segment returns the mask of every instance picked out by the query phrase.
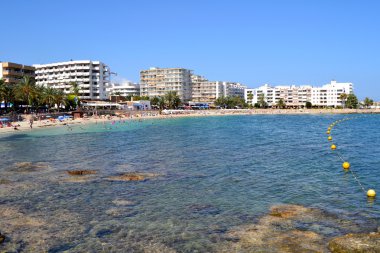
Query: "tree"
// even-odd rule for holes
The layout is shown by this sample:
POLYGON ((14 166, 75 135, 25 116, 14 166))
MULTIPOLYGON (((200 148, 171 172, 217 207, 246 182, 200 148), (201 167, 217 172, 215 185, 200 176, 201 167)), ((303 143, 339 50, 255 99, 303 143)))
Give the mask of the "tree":
POLYGON ((56 89, 49 87, 48 87, 44 89, 43 99, 47 106, 49 111, 50 108, 54 105, 55 101, 54 101, 55 99, 56 89))
POLYGON ((78 107, 80 105, 80 101, 79 96, 81 89, 78 83, 76 82, 70 82, 69 84, 71 87, 71 94, 74 95, 73 99, 76 107, 78 107))
POLYGON ((150 99, 151 105, 153 105, 158 106, 160 99, 158 96, 155 96, 150 99))
POLYGON ((76 82, 71 82, 68 84, 72 87, 70 87, 71 93, 72 94, 78 97, 80 93, 81 88, 80 87, 78 83, 76 82))
POLYGON ((8 112, 8 105, 9 103, 13 103, 14 105, 14 94, 12 86, 10 84, 6 84, 1 78, 0 80, 0 104, 3 100, 4 102, 4 108, 5 112, 8 112))
POLYGON ((312 108, 312 103, 308 101, 305 103, 305 107, 308 109, 312 108))
POLYGON ((178 107, 181 103, 181 101, 179 97, 175 91, 169 91, 164 95, 164 99, 166 104, 169 109, 174 109, 178 107))
POLYGON ((30 112, 30 109, 33 105, 33 101, 35 97, 36 93, 36 87, 34 79, 33 79, 28 76, 24 76, 21 80, 16 86, 14 91, 15 93, 15 98, 22 102, 27 104, 29 106, 28 107, 27 111, 30 112))
POLYGON ((373 100, 367 97, 366 97, 363 102, 365 107, 368 108, 373 105, 374 101, 373 103, 373 100))
POLYGON ((358 101, 357 97, 353 94, 349 94, 347 97, 346 105, 349 109, 350 108, 356 109, 358 105, 358 101))
POLYGON ((345 103, 348 97, 349 96, 345 93, 341 93, 339 97, 342 102, 342 105, 344 109, 345 107, 346 104, 345 103))
POLYGON ((266 108, 267 106, 267 102, 265 100, 265 96, 262 92, 258 97, 258 103, 261 109, 262 108, 266 108))
POLYGON ((226 98, 223 96, 219 97, 215 100, 215 105, 218 106, 225 108, 226 108, 227 104, 226 98))
POLYGON ((60 107, 62 104, 66 104, 66 97, 67 97, 63 90, 61 90, 57 89, 56 91, 55 89, 54 96, 54 100, 53 98, 54 104, 56 104, 58 108, 58 113, 60 109, 60 107))
POLYGON ((277 107, 282 109, 286 107, 286 105, 283 99, 281 98, 280 98, 276 105, 277 107))

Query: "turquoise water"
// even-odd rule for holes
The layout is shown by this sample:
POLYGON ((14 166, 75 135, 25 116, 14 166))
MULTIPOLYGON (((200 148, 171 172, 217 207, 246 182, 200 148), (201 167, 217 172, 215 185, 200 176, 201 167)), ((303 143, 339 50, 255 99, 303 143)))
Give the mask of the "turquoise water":
MULTIPOLYGON (((378 201, 369 201, 350 173, 345 173, 341 167, 341 161, 329 148, 326 132, 329 123, 347 116, 341 115, 254 115, 250 116, 233 116, 134 121, 87 125, 72 125, 72 127, 49 128, 10 136, 0 136, 0 190, 0 231, 9 237, 0 249, 11 252, 102 252, 216 252, 228 239, 228 231, 239 226, 253 223, 266 214, 271 206, 277 204, 296 204, 318 208, 341 219, 346 219, 360 225, 363 232, 374 231, 379 226, 380 210, 378 201), (133 171, 153 173, 159 176, 141 182, 133 181, 127 182, 107 180, 111 176, 133 171), (65 171, 74 169, 98 171, 95 175, 86 176, 84 180, 74 181, 65 171), (41 166, 31 172, 16 167, 19 162, 32 162, 41 166)), ((380 195, 380 115, 364 115, 342 123, 335 127, 332 134, 342 156, 348 160, 365 188, 375 188, 380 195)), ((333 231, 322 232, 328 237, 344 234, 351 231, 337 228, 333 231)))

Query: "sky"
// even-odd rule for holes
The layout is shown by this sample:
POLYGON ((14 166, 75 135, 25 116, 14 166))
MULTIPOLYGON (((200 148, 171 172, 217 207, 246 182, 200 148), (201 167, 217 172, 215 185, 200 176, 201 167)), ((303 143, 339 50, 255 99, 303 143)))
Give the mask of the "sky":
POLYGON ((19 0, 17 1, 3 1, 1 5, 2 27, 2 35, 0 39, 0 61, 9 61, 24 64, 42 64, 72 60, 99 60, 109 65, 112 71, 117 73, 117 80, 126 79, 139 83, 139 71, 152 67, 181 67, 190 69, 212 81, 231 81, 243 83, 249 87, 254 88, 266 83, 273 85, 307 85, 320 86, 334 80, 341 82, 353 82, 355 94, 361 99, 367 96, 380 102, 380 14, 380 0, 260 0, 193 0, 189 1, 167 0, 67 0, 63 1, 39 0, 19 0))

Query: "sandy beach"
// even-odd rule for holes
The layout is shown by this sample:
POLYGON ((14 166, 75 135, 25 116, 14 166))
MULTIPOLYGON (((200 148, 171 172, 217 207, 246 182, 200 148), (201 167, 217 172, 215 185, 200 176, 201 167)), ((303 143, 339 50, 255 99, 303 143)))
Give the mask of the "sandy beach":
MULTIPOLYGON (((380 113, 380 109, 222 109, 218 110, 163 110, 160 115, 158 111, 135 111, 132 116, 130 111, 117 111, 118 116, 111 116, 107 115, 87 117, 76 119, 66 119, 61 121, 52 118, 41 120, 34 120, 31 129, 29 120, 32 115, 22 115, 23 121, 11 122, 9 127, 5 123, 0 129, 0 134, 8 133, 16 133, 24 131, 31 131, 42 128, 78 124, 84 125, 99 122, 110 122, 118 120, 129 120, 152 119, 161 119, 183 117, 194 117, 217 116, 240 115, 282 115, 280 114, 288 115, 293 114, 297 115, 308 114, 367 114, 380 113)), ((39 117, 34 115, 34 119, 39 117)))

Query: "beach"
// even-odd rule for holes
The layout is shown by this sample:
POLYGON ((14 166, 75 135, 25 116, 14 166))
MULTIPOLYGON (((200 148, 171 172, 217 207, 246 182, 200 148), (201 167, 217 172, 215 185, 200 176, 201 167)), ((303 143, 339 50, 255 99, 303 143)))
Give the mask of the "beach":
POLYGON ((12 122, 9 127, 5 124, 0 129, 0 133, 7 133, 7 134, 25 131, 32 131, 38 129, 49 127, 56 127, 69 126, 73 124, 78 125, 83 125, 101 122, 110 122, 120 120, 131 120, 154 119, 161 119, 181 117, 195 117, 216 116, 239 115, 289 115, 296 114, 294 115, 311 114, 375 114, 380 113, 380 109, 220 109, 218 110, 163 110, 160 115, 159 111, 134 111, 133 114, 129 111, 115 111, 117 116, 104 115, 79 118, 76 119, 68 118, 61 120, 51 118, 40 120, 34 120, 31 128, 30 125, 30 118, 38 119, 41 115, 21 115, 22 121, 12 122))

